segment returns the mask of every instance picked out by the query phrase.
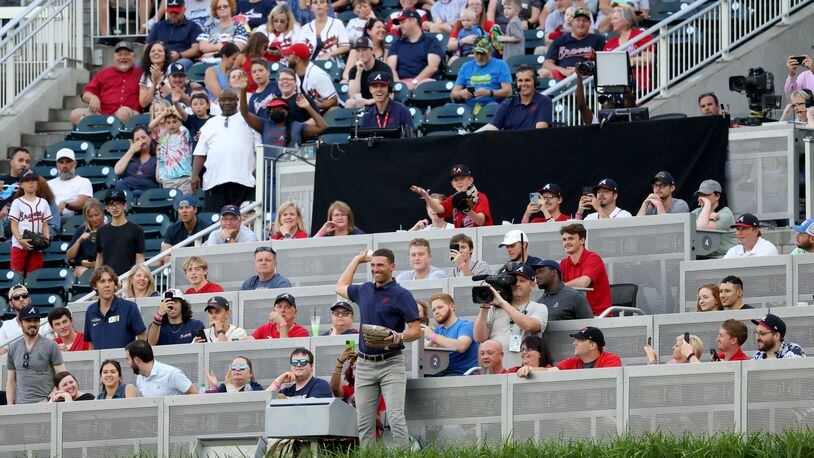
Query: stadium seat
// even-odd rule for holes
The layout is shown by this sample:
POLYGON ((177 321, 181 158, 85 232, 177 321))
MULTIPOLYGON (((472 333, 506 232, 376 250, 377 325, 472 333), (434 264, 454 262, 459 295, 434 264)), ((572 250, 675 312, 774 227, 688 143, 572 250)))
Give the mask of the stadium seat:
MULTIPOLYGON (((16 272, 8 269, 0 269, 0 296, 7 297, 7 293, 12 286, 22 283, 23 281, 22 277, 16 272)), ((9 263, 5 263, 6 267, 9 263)), ((1 246, 6 244, 0 244, 1 246)))
POLYGON ((90 285, 90 278, 93 273, 93 269, 89 269, 84 272, 80 276, 75 278, 75 282, 71 289, 72 294, 75 296, 82 296, 89 293, 93 291, 93 289, 90 285))
POLYGON ((314 60, 310 61, 327 72, 331 78, 333 82, 338 82, 341 78, 341 71, 338 65, 334 61, 330 60, 314 60))
POLYGON ((546 57, 538 55, 520 55, 518 56, 514 56, 509 58, 506 62, 509 67, 511 73, 513 76, 522 65, 528 65, 533 67, 537 69, 541 68, 546 57))
POLYGON ((454 83, 450 81, 428 81, 420 84, 414 89, 410 100, 410 104, 423 108, 427 107, 440 106, 450 102, 451 98, 450 94, 453 87, 454 83))
POLYGON ((636 307, 638 289, 638 285, 630 283, 620 283, 618 284, 611 284, 610 286, 612 305, 613 306, 636 307))
POLYGON ((325 120, 328 125, 327 133, 345 133, 349 132, 354 123, 357 113, 357 109, 342 108, 332 110, 325 115, 325 120))
POLYGON ((409 107, 410 112, 413 117, 413 124, 414 130, 418 130, 424 121, 424 116, 423 111, 415 107, 409 107))
POLYGON ((454 131, 459 128, 466 128, 470 122, 471 116, 471 112, 468 107, 462 104, 454 104, 450 103, 440 107, 433 108, 430 112, 426 121, 422 125, 420 130, 426 134, 435 131, 454 131))
POLYGON ((94 191, 110 188, 115 183, 116 177, 112 166, 105 165, 101 166, 97 165, 87 166, 77 168, 76 171, 77 175, 89 179, 93 186, 94 191))
POLYGON ((213 212, 202 212, 197 214, 197 218, 202 221, 207 225, 213 224, 219 221, 220 217, 219 213, 213 212))
MULTIPOLYGON (((124 190, 125 194, 127 198, 127 207, 125 211, 132 212, 135 205, 135 199, 131 192, 124 190)), ((104 201, 105 195, 107 191, 106 189, 102 189, 93 193, 95 194, 92 196, 104 205, 104 201)))
POLYGON ((47 180, 57 177, 59 173, 57 168, 53 165, 38 165, 31 168, 39 175, 47 180))
POLYGON ((545 46, 545 34, 543 30, 532 29, 524 31, 526 53, 529 54, 533 52, 536 47, 545 46))
POLYGON ((346 83, 334 83, 334 87, 338 95, 341 100, 344 100, 348 98, 349 85, 346 83))
POLYGON ((491 122, 500 103, 492 102, 485 105, 481 106, 480 110, 474 115, 471 122, 469 126, 472 131, 476 130, 491 122))
POLYGON ((100 146, 107 141, 116 138, 124 124, 119 119, 112 115, 90 115, 84 117, 66 137, 67 140, 81 140, 88 141, 100 146))
POLYGON ((407 85, 400 82, 398 82, 393 84, 393 94, 394 100, 404 103, 408 101, 411 96, 411 92, 407 85))
MULTIPOLYGON (((400 5, 398 0, 382 0, 381 5, 382 8, 400 8, 400 5)), ((387 16, 381 15, 384 19, 385 23, 387 22, 387 16)))
POLYGON ((114 166, 118 161, 128 150, 130 146, 130 140, 126 139, 115 139, 104 143, 97 151, 95 155, 91 159, 91 165, 100 165, 114 166))
POLYGON ((56 153, 61 149, 66 148, 70 149, 74 152, 75 158, 79 166, 89 163, 95 153, 95 148, 92 142, 84 140, 65 140, 54 143, 47 147, 42 158, 36 165, 54 166, 56 162, 56 153))
POLYGON ((352 19, 356 17, 356 14, 351 10, 345 10, 338 14, 338 19, 339 19, 346 25, 352 19))
POLYGON ((55 308, 63 307, 66 301, 65 301, 60 294, 52 293, 33 293, 30 295, 31 305, 35 306, 39 309, 41 318, 46 317, 49 312, 55 308))
MULTIPOLYGON (((439 42, 441 45, 441 49, 445 52, 446 52, 448 45, 449 39, 450 39, 449 35, 440 33, 435 33, 435 37, 439 42)), ((442 58, 442 66, 444 61, 442 58)))
POLYGON ((84 219, 82 214, 75 214, 66 219, 63 223, 60 232, 58 239, 63 240, 70 241, 73 235, 77 228, 84 225, 84 219))
POLYGON ((195 193, 195 197, 199 205, 198 206, 199 211, 203 208, 206 200, 206 194, 204 190, 200 189, 195 193))
POLYGON ((117 136, 121 139, 130 139, 135 128, 141 126, 148 127, 150 120, 150 113, 145 113, 133 117, 128 120, 125 124, 123 128, 119 130, 119 135, 117 136))
POLYGON ((8 266, 10 263, 11 246, 11 242, 0 243, 0 265, 8 266))
POLYGON ((66 267, 67 263, 66 252, 69 247, 69 243, 65 241, 53 241, 50 245, 44 252, 43 266, 48 268, 61 267, 66 267))
POLYGON ((538 78, 537 83, 537 90, 542 92, 546 90, 551 87, 555 86, 558 82, 553 78, 538 78))
POLYGON ((145 239, 145 251, 144 255, 146 261, 157 255, 161 252, 161 245, 164 239, 145 239))
POLYGON ((203 84, 206 70, 211 66, 216 64, 213 63, 197 62, 190 67, 187 71, 187 77, 189 81, 203 84))
POLYGON ((68 292, 71 288, 74 282, 74 277, 71 270, 63 267, 56 267, 54 268, 42 268, 28 274, 26 278, 26 285, 30 293, 51 293, 60 295, 66 302, 68 298, 68 292))
MULTIPOLYGON (((389 47, 389 45, 393 44, 397 39, 398 41, 398 36, 394 34, 387 34, 384 39, 384 43, 389 47)), ((387 16, 382 16, 385 17, 387 16)))
POLYGON ((350 139, 350 134, 346 133, 333 133, 331 134, 324 134, 319 137, 319 141, 328 144, 347 144, 350 139))
POLYGON ((457 77, 461 67, 467 62, 474 60, 474 58, 470 56, 464 56, 457 59, 451 64, 448 65, 445 75, 449 80, 455 81, 457 77))
POLYGON ((127 219, 132 223, 140 225, 144 231, 145 239, 150 238, 163 238, 167 229, 171 224, 170 219, 167 215, 156 213, 136 213, 138 214, 129 215, 127 219))
POLYGON ((161 213, 170 214, 174 213, 174 204, 176 199, 181 196, 181 191, 173 188, 152 188, 144 191, 137 201, 133 210, 138 213, 161 213))

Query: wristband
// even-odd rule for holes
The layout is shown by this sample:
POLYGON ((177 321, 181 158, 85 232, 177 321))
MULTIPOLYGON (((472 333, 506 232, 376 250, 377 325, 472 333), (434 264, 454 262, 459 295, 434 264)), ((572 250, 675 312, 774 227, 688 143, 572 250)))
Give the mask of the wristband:
POLYGON ((153 321, 158 323, 160 325, 163 321, 163 316, 156 313, 153 318, 153 321))
POLYGON ((156 322, 158 321, 153 320, 153 324, 157 326, 162 326, 162 323, 160 322, 156 322))
POLYGON ((281 386, 275 379, 271 384, 272 388, 273 386, 275 390, 279 390, 281 387, 281 386))
POLYGON ((437 343, 436 338, 437 340, 437 334, 433 333, 430 338, 430 341, 436 343, 437 343))
POLYGON ((461 262, 463 263, 458 264, 458 268, 462 270, 466 267, 466 263, 465 262, 461 262))
POLYGON ((341 372, 337 370, 334 370, 332 373, 336 375, 341 375, 341 372))

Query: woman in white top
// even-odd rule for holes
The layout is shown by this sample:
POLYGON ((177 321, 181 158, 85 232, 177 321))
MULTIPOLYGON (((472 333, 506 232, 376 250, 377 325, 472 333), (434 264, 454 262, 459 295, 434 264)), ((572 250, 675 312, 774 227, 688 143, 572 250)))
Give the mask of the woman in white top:
POLYGON ((270 55, 268 60, 276 62, 282 59, 282 49, 292 45, 300 34, 300 28, 296 21, 292 11, 287 3, 278 3, 271 11, 268 16, 268 20, 267 24, 257 27, 252 33, 260 33, 267 36, 270 42, 268 51, 270 55))
POLYGON ((310 5, 315 15, 315 19, 302 27, 297 41, 306 43, 312 49, 312 59, 321 60, 333 60, 337 65, 341 65, 340 56, 349 52, 350 48, 345 28, 341 20, 327 16, 330 5, 327 0, 313 0, 310 5))
POLYGON ((147 45, 144 50, 143 56, 140 65, 142 69, 142 75, 139 82, 139 103, 144 108, 149 107, 156 95, 165 84, 169 84, 168 78, 169 52, 167 47, 163 42, 157 41, 147 45))
MULTIPOLYGON (((454 229, 454 225, 439 217, 435 211, 427 205, 426 210, 429 219, 423 219, 418 221, 409 231, 420 231, 439 230, 454 229)), ((433 193, 431 196, 441 201, 445 200, 447 198, 443 194, 433 193)))

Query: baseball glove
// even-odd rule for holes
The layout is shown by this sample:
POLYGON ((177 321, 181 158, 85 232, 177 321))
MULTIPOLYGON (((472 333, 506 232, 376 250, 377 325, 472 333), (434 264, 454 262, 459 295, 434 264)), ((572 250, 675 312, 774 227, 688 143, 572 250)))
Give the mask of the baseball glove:
POLYGON ((42 251, 50 246, 50 239, 46 238, 42 234, 33 232, 29 230, 24 230, 21 238, 27 240, 32 247, 32 251, 42 251))
POLYGON ((364 324, 362 327, 362 332, 364 337, 365 345, 371 348, 382 349, 389 349, 397 339, 395 331, 383 326, 364 324))
POLYGON ((467 212, 473 209, 478 202, 478 192, 474 185, 471 185, 464 191, 459 192, 453 195, 452 200, 452 207, 461 212, 467 212))

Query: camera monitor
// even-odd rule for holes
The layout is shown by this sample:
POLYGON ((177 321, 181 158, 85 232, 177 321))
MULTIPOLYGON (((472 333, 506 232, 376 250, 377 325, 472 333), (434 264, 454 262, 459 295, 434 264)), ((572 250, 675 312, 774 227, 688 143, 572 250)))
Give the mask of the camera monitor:
POLYGON ((402 130, 400 127, 392 128, 360 128, 356 132, 357 137, 361 139, 373 138, 394 139, 402 138, 402 130))
POLYGON ((620 93, 625 91, 629 83, 630 67, 627 52, 610 51, 608 52, 596 52, 596 86, 603 89, 603 93, 620 93))

